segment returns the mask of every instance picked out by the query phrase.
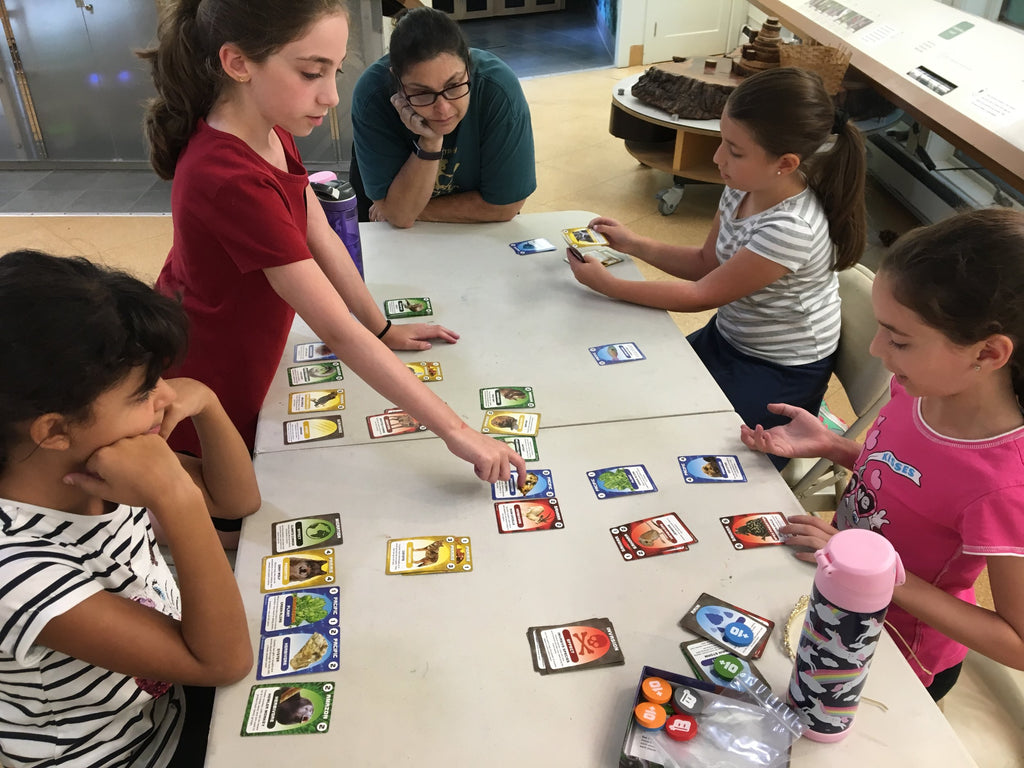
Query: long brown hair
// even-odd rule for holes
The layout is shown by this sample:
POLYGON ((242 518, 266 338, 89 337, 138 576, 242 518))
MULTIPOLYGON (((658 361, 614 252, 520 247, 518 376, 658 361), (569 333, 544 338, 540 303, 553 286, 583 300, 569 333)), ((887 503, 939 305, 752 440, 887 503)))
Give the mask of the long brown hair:
POLYGON ((725 110, 730 118, 742 123, 766 152, 776 158, 791 152, 798 156, 808 184, 820 200, 829 224, 830 237, 837 247, 836 263, 833 268, 838 271, 848 268, 859 261, 866 245, 866 216, 865 193, 866 161, 864 143, 859 130, 837 111, 819 76, 809 71, 791 67, 765 70, 744 80, 729 96, 725 110), (834 146, 825 151, 820 151, 831 135, 835 136, 834 146))
POLYGON ((994 334, 1006 334, 1013 342, 1015 348, 1008 364, 1017 398, 1024 402, 1024 235, 1024 214, 1013 210, 993 208, 962 213, 930 226, 916 229, 904 235, 891 246, 878 270, 888 276, 895 300, 917 313, 924 322, 942 333, 953 343, 962 346, 974 344, 994 334))
POLYGON ((344 0, 169 0, 161 4, 156 46, 136 53, 150 63, 157 97, 148 102, 144 122, 144 130, 149 143, 151 165, 161 178, 172 179, 177 161, 200 119, 206 116, 215 104, 228 78, 219 61, 219 51, 225 43, 233 43, 252 61, 261 62, 285 45, 302 37, 313 23, 325 15, 347 12, 344 0))

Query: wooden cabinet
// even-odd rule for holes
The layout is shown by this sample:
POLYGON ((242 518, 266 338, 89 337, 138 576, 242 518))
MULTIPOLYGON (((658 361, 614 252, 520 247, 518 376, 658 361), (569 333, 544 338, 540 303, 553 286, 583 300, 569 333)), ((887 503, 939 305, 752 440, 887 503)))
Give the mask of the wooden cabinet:
POLYGON ((565 6, 565 0, 433 0, 433 7, 447 13, 457 20, 470 19, 513 14, 563 10, 565 6))

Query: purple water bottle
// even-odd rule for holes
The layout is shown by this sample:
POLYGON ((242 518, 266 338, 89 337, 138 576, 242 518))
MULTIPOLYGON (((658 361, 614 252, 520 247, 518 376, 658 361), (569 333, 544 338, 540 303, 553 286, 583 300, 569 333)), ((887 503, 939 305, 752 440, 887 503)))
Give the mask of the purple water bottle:
POLYGON ((795 665, 789 688, 789 703, 804 713, 809 722, 803 735, 813 740, 828 742, 842 740, 851 726, 895 586, 905 583, 905 572, 899 557, 887 539, 877 533, 862 529, 847 529, 836 534, 815 555, 818 564, 812 593, 797 649, 795 665))
POLYGON ((332 227, 344 243, 361 277, 365 279, 361 251, 361 244, 358 223, 357 198, 354 190, 349 182, 336 180, 324 182, 311 182, 312 187, 323 208, 332 227))

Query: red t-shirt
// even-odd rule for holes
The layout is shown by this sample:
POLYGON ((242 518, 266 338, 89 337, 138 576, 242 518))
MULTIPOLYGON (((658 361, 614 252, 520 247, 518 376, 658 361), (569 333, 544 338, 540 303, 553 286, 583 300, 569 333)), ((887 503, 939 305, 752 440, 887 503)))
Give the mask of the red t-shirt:
MULTIPOLYGON (((275 293, 262 270, 312 257, 306 242, 306 188, 308 180, 292 135, 275 127, 286 154, 288 172, 272 167, 238 137, 216 130, 201 120, 177 163, 172 189, 173 245, 155 285, 159 293, 180 297, 191 322, 188 353, 183 365, 172 373, 204 382, 216 393, 251 451, 254 445, 257 417, 283 352, 295 311, 275 293)), ((177 426, 169 441, 176 450, 199 454, 199 441, 189 421, 177 426)))

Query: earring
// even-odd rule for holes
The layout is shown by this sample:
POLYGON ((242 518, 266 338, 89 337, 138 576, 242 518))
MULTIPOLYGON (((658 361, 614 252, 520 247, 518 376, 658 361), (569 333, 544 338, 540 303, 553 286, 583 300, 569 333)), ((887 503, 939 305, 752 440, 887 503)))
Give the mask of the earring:
POLYGON ((779 176, 781 175, 781 170, 777 170, 776 175, 779 176))
POLYGON ((979 364, 975 364, 973 367, 975 372, 979 372, 981 371, 981 367, 979 364))
POLYGON ((237 82, 241 83, 245 83, 248 82, 249 78, 244 76, 241 76, 237 78, 237 82))

